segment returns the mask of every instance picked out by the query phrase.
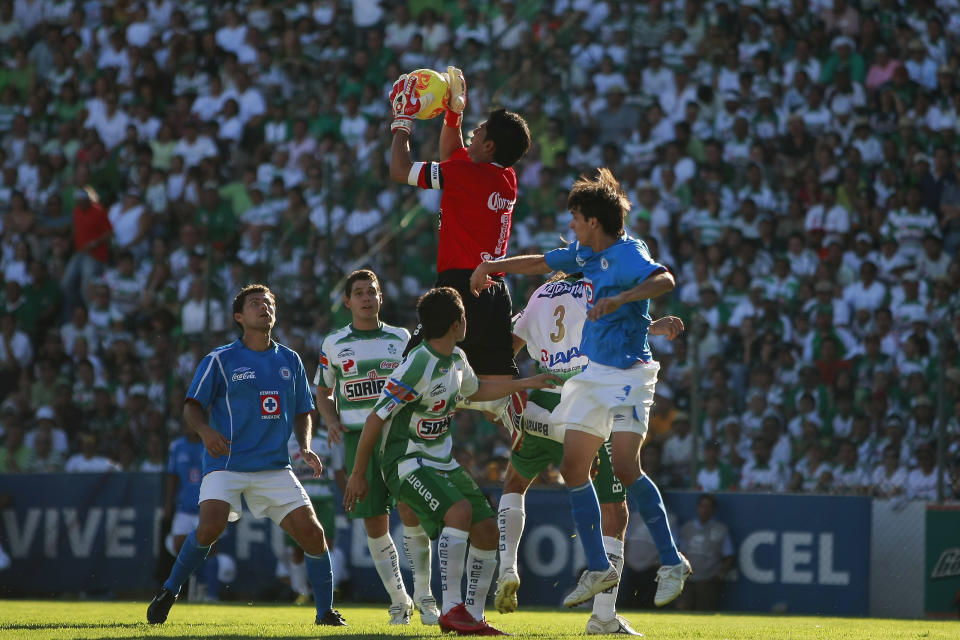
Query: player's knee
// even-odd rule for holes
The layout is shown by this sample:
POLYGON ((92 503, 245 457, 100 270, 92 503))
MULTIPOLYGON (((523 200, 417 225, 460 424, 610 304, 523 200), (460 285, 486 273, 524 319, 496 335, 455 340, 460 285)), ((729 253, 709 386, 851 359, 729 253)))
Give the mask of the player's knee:
POLYGON ((526 491, 531 481, 523 476, 509 463, 505 476, 503 494, 513 493, 524 494, 526 491))
POLYGON ((499 531, 493 518, 488 518, 473 525, 470 531, 470 544, 480 550, 491 550, 496 549, 499 541, 499 531))
POLYGON ((448 508, 443 518, 443 522, 447 525, 465 531, 469 531, 472 518, 472 507, 467 499, 463 499, 448 508))
POLYGON ((641 470, 639 456, 628 453, 617 453, 615 450, 611 460, 614 474, 624 486, 630 486, 641 476, 641 470))
POLYGON ((226 524, 218 521, 207 521, 199 524, 196 530, 195 537, 199 546, 208 546, 214 543, 224 531, 226 524))
POLYGON ((389 517, 385 514, 381 516, 376 516, 364 519, 364 523, 368 538, 379 538, 389 533, 389 517))
POLYGON ((319 523, 313 523, 311 526, 307 526, 301 529, 298 539, 298 543, 306 554, 317 555, 324 553, 327 549, 325 533, 322 527, 319 523))
POLYGON ((569 456, 565 454, 560 466, 560 472, 567 486, 573 487, 580 486, 589 480, 589 475, 590 463, 584 464, 583 461, 573 456, 569 456))

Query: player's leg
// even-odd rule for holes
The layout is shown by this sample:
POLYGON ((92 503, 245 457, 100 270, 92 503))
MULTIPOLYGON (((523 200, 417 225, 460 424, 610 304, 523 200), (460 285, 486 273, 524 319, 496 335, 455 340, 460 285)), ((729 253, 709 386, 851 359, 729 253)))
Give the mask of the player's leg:
POLYGON ((291 536, 304 551, 306 575, 313 589, 317 617, 315 623, 336 626, 342 626, 346 624, 340 615, 333 608, 333 573, 331 557, 323 528, 319 522, 311 504, 308 503, 297 507, 285 515, 279 522, 280 527, 291 536))
POLYGON ((399 515, 403 525, 403 533, 404 549, 413 574, 414 588, 413 596, 415 607, 419 610, 421 622, 426 625, 436 625, 440 616, 436 601, 431 590, 431 545, 430 538, 422 526, 415 512, 406 503, 400 502, 397 506, 399 515))
MULTIPOLYGON (((614 431, 612 437, 613 449, 612 460, 614 472, 627 488, 628 495, 646 523, 660 556, 661 568, 658 574, 658 586, 655 604, 660 607, 675 599, 681 593, 685 581, 691 572, 689 563, 679 552, 672 534, 662 497, 657 487, 649 477, 643 474, 640 464, 640 449, 645 436, 645 424, 642 431, 614 431)), ((634 419, 633 424, 640 424, 640 420, 634 419)))
POLYGON ((389 516, 384 514, 364 518, 364 524, 367 535, 367 543, 374 565, 391 602, 389 610, 391 617, 390 624, 409 624, 412 611, 412 602, 405 589, 399 566, 399 555, 389 530, 389 516))
MULTIPOLYGON (((230 502, 217 499, 204 499, 203 485, 211 486, 205 478, 201 488, 201 501, 199 505, 199 518, 196 530, 187 535, 179 551, 170 575, 148 607, 147 616, 148 622, 152 624, 163 624, 182 586, 196 569, 202 564, 209 554, 212 545, 222 533, 234 508, 230 502)), ((239 493, 236 501, 239 505, 239 493)))
POLYGON ((310 600, 310 589, 306 571, 305 556, 302 548, 295 544, 292 539, 286 536, 290 543, 285 550, 289 556, 289 566, 291 587, 297 594, 295 604, 300 605, 307 604, 310 600))

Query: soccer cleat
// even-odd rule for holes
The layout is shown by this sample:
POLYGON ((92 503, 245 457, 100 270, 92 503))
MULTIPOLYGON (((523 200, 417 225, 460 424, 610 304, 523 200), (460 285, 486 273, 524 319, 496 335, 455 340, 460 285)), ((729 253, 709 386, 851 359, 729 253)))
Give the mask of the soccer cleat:
POLYGON ((347 626, 346 621, 338 611, 330 608, 322 617, 318 617, 315 622, 316 625, 331 626, 347 626))
POLYGON ((587 570, 582 573, 574 590, 567 595, 563 602, 565 607, 571 608, 585 602, 597 594, 617 584, 620 577, 615 567, 609 565, 607 569, 600 571, 593 571, 587 570))
POLYGON ((596 614, 592 614, 586 626, 586 634, 591 635, 601 635, 620 634, 638 636, 643 637, 643 634, 633 629, 625 619, 618 615, 611 619, 606 621, 601 620, 596 614))
POLYGON ((478 631, 466 633, 462 633, 459 635, 495 636, 508 636, 513 635, 504 632, 492 626, 484 620, 479 621, 482 626, 478 631))
POLYGON ((509 433, 511 442, 511 450, 516 451, 521 448, 524 435, 524 426, 523 415, 527 402, 527 392, 525 390, 511 394, 508 398, 505 406, 501 410, 498 416, 500 420, 509 433))
POLYGON ((424 625, 438 625, 440 614, 435 598, 431 595, 427 595, 420 598, 415 607, 419 610, 421 623, 424 625))
POLYGON ((520 585, 520 580, 515 568, 509 568, 499 577, 495 597, 495 606, 498 612, 502 614, 511 613, 516 611, 518 607, 517 591, 520 585))
POLYGON ((306 594, 298 594, 294 601, 295 606, 301 606, 313 603, 310 595, 306 594))
POLYGON ((688 560, 680 553, 681 563, 675 565, 661 566, 657 574, 656 579, 658 585, 654 601, 655 605, 659 607, 668 604, 677 598, 683 590, 685 582, 692 573, 692 568, 688 560))
POLYGON ((406 625, 410 624, 413 610, 413 602, 409 600, 405 603, 391 605, 388 610, 391 616, 389 624, 394 625, 406 625))
POLYGON ((151 624, 163 624, 167 618, 170 609, 178 597, 163 586, 148 606, 147 617, 147 621, 151 624))
POLYGON ((484 622, 477 622, 467 610, 464 604, 460 603, 454 607, 448 612, 439 616, 439 624, 440 628, 443 633, 450 633, 455 632, 461 635, 473 635, 489 626, 484 622))

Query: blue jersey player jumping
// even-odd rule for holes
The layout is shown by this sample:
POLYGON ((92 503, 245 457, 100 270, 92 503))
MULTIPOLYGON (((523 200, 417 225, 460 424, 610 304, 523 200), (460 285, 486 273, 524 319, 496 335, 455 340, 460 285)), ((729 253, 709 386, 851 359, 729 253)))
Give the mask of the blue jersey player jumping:
MULTIPOLYGON (((585 274, 588 309, 579 351, 589 358, 589 366, 564 384, 560 402, 551 415, 552 422, 566 426, 561 471, 569 491, 573 518, 589 564, 574 590, 564 600, 564 606, 574 607, 619 582, 619 574, 605 555, 600 524, 601 516, 597 495, 589 476, 595 453, 609 436, 612 444, 612 466, 647 525, 659 551, 661 561, 655 605, 661 606, 678 597, 691 570, 687 561, 677 550, 658 488, 640 469, 640 449, 645 437, 660 364, 653 360, 647 338, 650 325, 649 300, 675 288, 675 280, 665 267, 653 261, 645 243, 624 233, 623 220, 631 205, 609 169, 600 169, 595 179, 579 178, 567 198, 577 242, 541 255, 530 255, 480 263, 471 277, 471 290, 476 294, 486 286, 491 273, 543 274, 555 270, 585 274)), ((671 332, 684 329, 679 318, 673 318, 671 332)))
POLYGON ((243 332, 242 337, 209 353, 200 363, 185 400, 184 417, 188 426, 198 433, 204 445, 203 476, 199 493, 199 524, 186 538, 169 577, 148 607, 147 618, 151 624, 163 624, 184 582, 203 561, 229 521, 240 519, 241 497, 255 516, 268 516, 304 548, 307 574, 314 590, 318 625, 344 626, 346 622, 332 607, 333 576, 326 538, 308 496, 291 469, 287 440, 295 432, 302 458, 319 477, 323 466, 311 447, 313 398, 299 354, 271 340, 271 332, 276 320, 275 296, 265 285, 247 285, 234 297, 233 319, 243 332))

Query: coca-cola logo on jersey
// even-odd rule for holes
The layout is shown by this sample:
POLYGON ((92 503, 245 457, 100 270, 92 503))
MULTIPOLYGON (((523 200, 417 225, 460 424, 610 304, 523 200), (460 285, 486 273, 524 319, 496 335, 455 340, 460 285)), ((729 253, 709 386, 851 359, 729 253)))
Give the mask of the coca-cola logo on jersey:
POLYGON ((502 210, 509 212, 513 210, 516 200, 509 200, 505 198, 498 192, 492 192, 488 198, 487 205, 490 210, 496 212, 502 210))
POLYGON ((247 367, 241 367, 236 369, 232 372, 231 381, 236 382, 247 380, 256 380, 256 371, 247 367))

